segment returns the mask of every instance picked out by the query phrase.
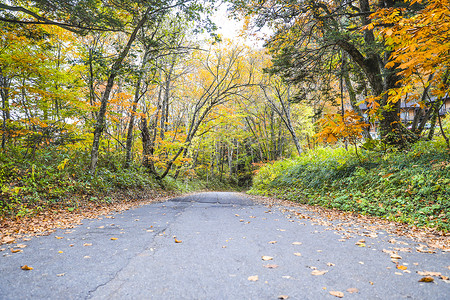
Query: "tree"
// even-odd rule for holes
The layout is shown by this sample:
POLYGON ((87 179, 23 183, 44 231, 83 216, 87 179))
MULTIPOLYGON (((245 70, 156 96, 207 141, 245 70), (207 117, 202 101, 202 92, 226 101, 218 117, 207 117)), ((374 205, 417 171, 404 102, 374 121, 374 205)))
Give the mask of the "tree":
POLYGON ((377 39, 369 17, 375 10, 394 6, 392 1, 380 1, 376 3, 372 3, 367 0, 361 0, 357 2, 337 1, 330 2, 316 1, 306 1, 298 3, 281 0, 271 0, 267 1, 235 2, 235 8, 249 16, 256 16, 256 26, 261 26, 269 22, 275 27, 275 34, 266 42, 275 58, 273 71, 281 73, 286 78, 295 83, 315 81, 314 71, 319 70, 327 70, 326 74, 320 71, 321 76, 333 73, 331 66, 335 65, 335 61, 341 61, 342 50, 348 56, 352 65, 359 67, 355 75, 363 74, 365 80, 369 83, 371 94, 375 96, 379 111, 380 131, 384 141, 392 145, 403 146, 416 138, 412 133, 407 131, 400 121, 399 115, 400 103, 390 102, 386 94, 388 90, 398 86, 400 78, 395 71, 385 68, 386 64, 390 62, 389 49, 383 40, 377 39))
POLYGON ((450 21, 448 17, 450 13, 448 1, 436 0, 428 1, 423 8, 417 11, 417 6, 424 2, 411 0, 408 7, 394 7, 381 9, 372 15, 373 21, 370 25, 380 27, 379 33, 386 42, 391 51, 391 60, 386 66, 396 72, 401 79, 400 86, 392 88, 386 93, 390 102, 395 103, 407 97, 409 101, 416 101, 420 106, 413 124, 413 130, 420 133, 431 116, 435 124, 442 104, 442 99, 449 96, 450 88, 450 56, 448 40, 450 39, 450 21), (419 117, 423 117, 421 124, 417 126, 419 117), (429 113, 424 113, 426 107, 429 113), (429 98, 431 93, 434 99, 429 98))
MULTIPOLYGON (((185 131, 183 140, 177 148, 168 153, 166 162, 160 172, 155 175, 159 178, 163 178, 167 176, 173 165, 178 163, 187 153, 197 132, 212 111, 220 105, 225 103, 240 93, 246 87, 252 83, 253 77, 251 69, 244 77, 240 70, 244 65, 243 59, 244 49, 235 46, 229 45, 230 49, 225 49, 217 48, 204 54, 203 51, 195 51, 195 56, 190 63, 194 67, 184 84, 183 90, 185 99, 190 99, 189 106, 186 115, 185 131)), ((145 152, 150 153, 154 153, 155 149, 152 143, 143 141, 145 152)))

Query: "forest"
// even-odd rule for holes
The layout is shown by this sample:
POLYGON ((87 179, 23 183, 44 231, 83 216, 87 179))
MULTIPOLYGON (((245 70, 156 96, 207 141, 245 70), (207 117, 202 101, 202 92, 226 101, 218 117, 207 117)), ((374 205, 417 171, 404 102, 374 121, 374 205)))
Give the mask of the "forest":
POLYGON ((367 214, 443 231, 449 231, 450 205, 450 95, 450 2, 446 0, 374 0, 297 1, 287 0, 214 1, 176 0, 12 0, 0 2, 0 91, 1 97, 0 218, 19 218, 58 208, 75 214, 87 201, 103 205, 136 197, 137 191, 249 190, 254 194, 277 196, 298 202, 367 214), (250 47, 242 39, 230 40, 221 38, 211 17, 219 4, 228 6, 229 17, 244 21, 243 38, 253 36, 265 27, 272 33, 264 37, 264 48, 250 47), (128 197, 116 199, 115 193, 126 193, 128 197))

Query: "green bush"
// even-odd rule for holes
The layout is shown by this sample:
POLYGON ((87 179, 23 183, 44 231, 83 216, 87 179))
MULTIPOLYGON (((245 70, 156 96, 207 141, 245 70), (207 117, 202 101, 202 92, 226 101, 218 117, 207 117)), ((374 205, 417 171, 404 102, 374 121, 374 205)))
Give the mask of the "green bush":
POLYGON ((20 216, 49 205, 58 205, 64 207, 71 204, 77 196, 84 195, 86 199, 98 200, 100 196, 105 196, 110 192, 128 189, 154 189, 159 187, 154 178, 144 169, 134 165, 127 169, 123 169, 118 158, 102 158, 103 163, 99 165, 95 177, 87 170, 89 154, 80 150, 74 151, 51 148, 37 150, 31 159, 13 151, 0 153, 0 185, 1 189, 0 200, 0 215, 15 215, 20 216))
POLYGON ((253 186, 249 193, 265 195, 270 195, 307 204, 317 205, 376 216, 422 226, 434 227, 440 230, 449 231, 450 207, 450 154, 442 140, 428 142, 422 141, 417 143, 408 151, 396 151, 392 149, 382 152, 359 150, 358 155, 352 150, 325 148, 321 148, 305 153, 298 158, 275 162, 264 166, 253 179, 253 186))

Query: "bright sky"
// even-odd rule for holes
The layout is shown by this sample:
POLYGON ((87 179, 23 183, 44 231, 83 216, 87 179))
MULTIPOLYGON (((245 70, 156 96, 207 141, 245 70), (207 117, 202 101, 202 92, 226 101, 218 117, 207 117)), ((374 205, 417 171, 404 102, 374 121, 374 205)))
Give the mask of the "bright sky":
POLYGON ((236 20, 232 18, 228 18, 227 10, 227 6, 225 4, 221 4, 218 10, 212 17, 212 19, 216 24, 219 28, 216 32, 224 39, 230 39, 234 40, 243 41, 247 45, 256 48, 263 48, 263 42, 255 37, 244 37, 241 35, 243 26, 244 24, 243 20, 236 20))

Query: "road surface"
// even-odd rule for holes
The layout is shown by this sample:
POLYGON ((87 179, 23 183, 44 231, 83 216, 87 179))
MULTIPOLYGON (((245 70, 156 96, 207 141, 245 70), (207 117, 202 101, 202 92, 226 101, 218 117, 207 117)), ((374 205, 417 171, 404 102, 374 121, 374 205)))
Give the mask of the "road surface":
MULTIPOLYGON (((48 236, 36 237, 20 243, 27 245, 22 252, 12 253, 8 249, 0 253, 0 299, 283 299, 337 299, 329 292, 341 292, 345 299, 450 299, 450 284, 434 275, 434 282, 418 282, 423 276, 416 272, 433 271, 449 277, 450 253, 439 251, 433 254, 417 252, 413 241, 379 232, 373 238, 359 236, 343 239, 343 233, 330 230, 307 219, 290 218, 279 209, 255 203, 241 194, 209 192, 175 198, 165 202, 148 205, 100 219, 86 220, 79 226, 73 229, 57 231, 48 236), (395 247, 402 258, 398 260, 399 270, 390 258, 395 247), (26 272, 20 268, 25 264, 34 269, 26 272)), ((6 245, 17 249, 17 244, 6 245)))

